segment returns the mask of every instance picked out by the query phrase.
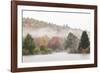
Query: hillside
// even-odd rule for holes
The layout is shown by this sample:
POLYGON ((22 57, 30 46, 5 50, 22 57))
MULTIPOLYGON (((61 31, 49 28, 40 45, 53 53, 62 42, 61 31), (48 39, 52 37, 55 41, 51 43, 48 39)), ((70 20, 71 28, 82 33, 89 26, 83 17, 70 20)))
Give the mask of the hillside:
POLYGON ((82 31, 81 29, 74 29, 70 27, 67 25, 60 26, 56 24, 51 23, 49 22, 41 21, 31 18, 23 18, 23 37, 27 35, 28 32, 30 34, 34 37, 39 37, 45 35, 46 35, 50 38, 54 36, 65 37, 66 38, 68 36, 69 32, 73 33, 73 34, 79 38, 80 38, 82 31))

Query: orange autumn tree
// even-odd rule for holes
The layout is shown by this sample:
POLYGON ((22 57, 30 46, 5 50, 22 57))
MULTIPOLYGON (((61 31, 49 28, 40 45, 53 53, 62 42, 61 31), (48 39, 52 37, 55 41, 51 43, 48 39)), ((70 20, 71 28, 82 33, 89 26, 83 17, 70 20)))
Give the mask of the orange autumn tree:
POLYGON ((51 53, 52 50, 47 47, 49 39, 47 35, 45 35, 39 38, 39 43, 41 54, 46 54, 51 53))
POLYGON ((49 39, 47 35, 45 35, 39 38, 39 44, 40 48, 43 47, 45 47, 46 49, 49 39))
POLYGON ((61 38, 57 36, 53 36, 55 37, 51 37, 53 38, 49 41, 48 46, 50 48, 54 51, 60 51, 62 48, 61 38))

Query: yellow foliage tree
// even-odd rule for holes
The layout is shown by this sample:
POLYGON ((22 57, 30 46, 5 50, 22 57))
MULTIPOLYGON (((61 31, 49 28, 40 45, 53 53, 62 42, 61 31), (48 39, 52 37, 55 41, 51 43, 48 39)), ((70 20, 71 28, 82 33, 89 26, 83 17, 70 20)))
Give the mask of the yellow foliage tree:
POLYGON ((49 39, 47 35, 45 35, 39 38, 39 46, 41 47, 42 46, 46 47, 48 43, 49 39))

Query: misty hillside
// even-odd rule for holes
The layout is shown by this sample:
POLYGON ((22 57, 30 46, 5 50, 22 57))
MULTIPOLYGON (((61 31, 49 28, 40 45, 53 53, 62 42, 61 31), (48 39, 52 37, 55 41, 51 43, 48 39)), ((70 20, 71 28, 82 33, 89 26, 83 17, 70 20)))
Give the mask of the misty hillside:
POLYGON ((81 29, 74 29, 68 26, 69 25, 63 25, 62 23, 62 26, 48 22, 38 20, 31 18, 23 18, 23 37, 27 35, 28 32, 30 34, 34 37, 39 37, 44 35, 48 35, 49 39, 50 38, 54 36, 63 37, 67 38, 66 37, 66 35, 67 37, 70 32, 72 33, 80 39, 80 38, 82 31, 81 29))
POLYGON ((23 18, 23 26, 28 28, 29 27, 30 28, 31 27, 35 29, 47 27, 53 27, 53 29, 62 29, 71 28, 69 27, 66 25, 67 26, 63 25, 65 26, 60 26, 55 24, 43 21, 38 20, 31 18, 23 18))

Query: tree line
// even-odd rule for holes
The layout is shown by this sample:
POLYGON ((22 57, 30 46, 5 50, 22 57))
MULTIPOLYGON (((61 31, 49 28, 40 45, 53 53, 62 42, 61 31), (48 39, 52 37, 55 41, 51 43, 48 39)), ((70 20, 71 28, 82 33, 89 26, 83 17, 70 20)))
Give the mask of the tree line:
POLYGON ((36 39, 34 38, 29 34, 27 34, 27 35, 24 39, 23 37, 22 48, 22 54, 25 55, 30 55, 45 54, 49 54, 53 52, 65 51, 69 49, 70 51, 70 53, 89 53, 90 51, 90 43, 89 38, 86 31, 83 31, 80 39, 79 39, 74 35, 72 34, 74 33, 69 33, 69 35, 65 38, 67 39, 63 39, 56 36, 51 38, 50 40, 48 37, 48 36, 41 37, 36 39))

